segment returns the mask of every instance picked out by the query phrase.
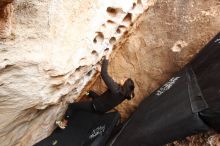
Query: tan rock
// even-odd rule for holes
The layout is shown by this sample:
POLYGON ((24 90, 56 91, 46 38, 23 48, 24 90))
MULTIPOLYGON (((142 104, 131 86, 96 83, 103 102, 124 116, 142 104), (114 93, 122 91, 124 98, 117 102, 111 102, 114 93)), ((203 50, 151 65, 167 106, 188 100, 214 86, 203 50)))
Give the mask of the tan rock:
POLYGON ((55 120, 61 117, 66 108, 66 103, 75 101, 88 81, 91 80, 96 71, 97 64, 104 55, 109 56, 114 45, 140 14, 148 8, 148 1, 132 0, 110 0, 106 1, 100 0, 83 0, 79 1, 73 0, 65 0, 61 1, 57 0, 17 0, 12 3, 12 0, 5 0, 0 2, 0 138, 1 146, 24 145, 31 145, 50 134, 54 127, 55 120))
POLYGON ((11 34, 12 26, 12 22, 11 18, 12 19, 13 10, 13 6, 10 2, 9 4, 9 1, 3 1, 1 2, 0 3, 0 38, 6 38, 10 36, 11 34))
POLYGON ((208 142, 210 145, 211 146, 220 146, 220 134, 216 134, 214 135, 209 137, 208 142))
MULTIPOLYGON (((76 101, 86 84, 91 80, 101 58, 105 55, 109 56, 114 51, 111 57, 110 72, 117 81, 123 80, 131 76, 135 81, 136 87, 135 91, 136 97, 133 101, 124 103, 118 107, 124 118, 128 117, 134 110, 144 97, 148 95, 178 70, 198 52, 201 47, 219 31, 220 21, 219 0, 200 1, 192 0, 187 1, 177 0, 158 0, 155 5, 155 0, 107 0, 83 0, 79 1, 73 0, 65 0, 61 1, 57 0, 17 0, 11 4, 9 0, 0 1, 0 23, 0 64, 0 138, 1 146, 29 146, 49 135, 54 128, 55 119, 60 119, 66 108, 66 103, 76 101), (146 11, 149 6, 150 10, 146 11), (138 18, 137 22, 134 21, 138 18)), ((93 88, 100 92, 105 89, 99 77, 93 88)))

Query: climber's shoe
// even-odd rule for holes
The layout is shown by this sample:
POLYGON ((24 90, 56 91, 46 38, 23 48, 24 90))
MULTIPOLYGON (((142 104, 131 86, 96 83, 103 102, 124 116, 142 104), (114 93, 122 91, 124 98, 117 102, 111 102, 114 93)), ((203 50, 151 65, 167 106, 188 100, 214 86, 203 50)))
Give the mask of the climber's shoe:
POLYGON ((134 92, 132 92, 130 96, 126 97, 127 100, 130 100, 134 98, 135 96, 134 92))
POLYGON ((52 142, 52 145, 56 145, 58 142, 59 141, 55 140, 52 142))
POLYGON ((131 97, 132 100, 135 96, 134 92, 132 92, 131 97))

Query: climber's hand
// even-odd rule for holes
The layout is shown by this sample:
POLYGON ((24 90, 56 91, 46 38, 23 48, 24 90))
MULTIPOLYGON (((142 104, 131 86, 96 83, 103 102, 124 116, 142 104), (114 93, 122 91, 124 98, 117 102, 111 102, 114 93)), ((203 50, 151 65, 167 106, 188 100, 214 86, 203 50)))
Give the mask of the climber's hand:
POLYGON ((106 58, 105 55, 102 60, 102 68, 107 68, 109 62, 106 58))
POLYGON ((84 94, 87 96, 89 96, 89 92, 88 91, 84 94))
POLYGON ((103 56, 101 60, 96 64, 95 69, 96 71, 101 72, 102 70, 102 68, 106 68, 108 65, 108 59, 107 61, 106 56, 103 56))
POLYGON ((106 60, 106 56, 105 55, 101 58, 101 62, 103 62, 103 60, 106 60))
POLYGON ((66 128, 68 121, 64 119, 61 121, 56 121, 56 124, 59 128, 64 129, 66 128))
POLYGON ((95 70, 99 72, 101 72, 101 64, 99 62, 96 66, 95 70))
POLYGON ((108 60, 105 55, 104 57, 103 55, 102 59, 102 63, 106 63, 104 64, 108 63, 108 60))

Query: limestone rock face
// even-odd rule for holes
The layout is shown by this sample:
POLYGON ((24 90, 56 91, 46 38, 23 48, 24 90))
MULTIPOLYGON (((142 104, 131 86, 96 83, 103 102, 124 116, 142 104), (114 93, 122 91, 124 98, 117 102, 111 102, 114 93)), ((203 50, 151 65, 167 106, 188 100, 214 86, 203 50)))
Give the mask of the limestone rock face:
POLYGON ((109 56, 114 45, 119 39, 130 27, 136 18, 146 10, 151 1, 143 0, 110 0, 106 1, 100 0, 34 0, 18 0, 14 1, 10 0, 1 0, 0 5, 0 138, 1 146, 24 145, 31 145, 50 134, 54 127, 55 120, 59 118, 65 110, 66 103, 75 101, 78 97, 84 87, 94 74, 97 64, 104 55, 109 56))
MULTIPOLYGON (((133 78, 136 86, 135 90, 136 98, 130 102, 126 101, 117 108, 125 119, 134 110, 144 97, 148 95, 159 86, 186 63, 219 31, 220 21, 220 5, 219 0, 134 0, 31 0, 1 0, 0 5, 0 138, 1 146, 28 146, 33 144, 50 134, 54 128, 54 123, 56 119, 60 119, 65 111, 67 103, 76 101, 82 93, 84 87, 90 80, 94 80, 94 75, 100 63, 100 59, 105 55, 109 56, 111 54, 110 61, 111 61, 109 70, 111 75, 119 82, 129 77, 133 78)), ((92 88, 97 91, 104 91, 104 87, 100 77, 99 77, 92 88)))
POLYGON ((12 30, 11 25, 12 24, 11 20, 13 12, 13 8, 12 3, 11 5, 12 0, 5 0, 4 2, 4 0, 0 2, 0 38, 4 38, 8 37, 11 33, 11 28, 12 30))

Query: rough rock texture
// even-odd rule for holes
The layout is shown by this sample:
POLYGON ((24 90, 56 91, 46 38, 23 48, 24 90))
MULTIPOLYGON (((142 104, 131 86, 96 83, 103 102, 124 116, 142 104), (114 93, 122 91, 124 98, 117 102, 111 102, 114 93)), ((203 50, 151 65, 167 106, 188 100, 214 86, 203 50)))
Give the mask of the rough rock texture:
MULTIPOLYGON (((136 87, 135 90, 136 97, 130 102, 126 101, 121 105, 116 108, 123 114, 123 118, 127 118, 141 101, 145 95, 145 97, 157 88, 192 58, 212 37, 220 31, 220 0, 157 0, 154 6, 150 7, 137 21, 129 32, 120 42, 116 44, 116 52, 113 52, 111 59, 110 68, 109 70, 111 75, 119 82, 129 77, 134 78, 136 87)), ((188 145, 193 146, 210 145, 215 146, 217 139, 219 142, 217 134, 213 140, 209 138, 209 145, 207 142, 208 135, 201 134, 195 137, 191 137, 186 141, 176 142, 171 145, 188 145)), ((104 91, 105 87, 99 76, 92 89, 100 92, 104 91)))
POLYGON ((112 47, 130 26, 137 17, 147 8, 151 1, 143 0, 110 0, 106 1, 100 0, 29 0, 17 0, 12 3, 12 0, 1 0, 0 5, 0 138, 1 146, 22 145, 31 145, 50 134, 54 127, 55 120, 60 118, 66 107, 66 103, 76 100, 84 87, 94 74, 97 64, 103 55, 109 55, 112 51, 112 47))
POLYGON ((180 141, 176 141, 170 144, 165 145, 168 146, 219 146, 220 144, 220 136, 218 134, 214 134, 214 132, 210 132, 206 133, 202 133, 194 136, 188 137, 185 139, 180 141))
MULTIPOLYGON (((1 146, 5 146, 20 145, 25 146, 31 145, 48 135, 54 129, 54 121, 60 118, 65 110, 66 106, 66 102, 72 102, 77 99, 83 88, 95 73, 95 69, 102 56, 107 54, 107 56, 114 50, 111 59, 110 71, 114 78, 119 81, 131 76, 135 81, 136 87, 135 91, 136 97, 133 101, 124 103, 117 108, 125 118, 132 112, 142 99, 158 87, 176 71, 182 67, 205 44, 219 31, 220 21, 220 4, 219 0, 160 0, 140 17, 137 22, 133 24, 134 20, 147 9, 149 5, 153 5, 155 1, 139 0, 79 0, 17 0, 13 2, 10 0, 1 0, 0 5, 0 116, 0 138, 1 146), (133 25, 130 30, 130 25, 133 25)), ((93 88, 100 92, 103 87, 100 78, 97 79, 93 88)), ((209 139, 212 142, 218 141, 218 138, 213 137, 209 139)))
POLYGON ((12 3, 11 5, 12 0, 4 0, 6 1, 2 0, 4 1, 0 1, 0 38, 7 38, 11 33, 11 31, 12 27, 11 29, 12 22, 11 20, 13 12, 13 8, 12 3))

